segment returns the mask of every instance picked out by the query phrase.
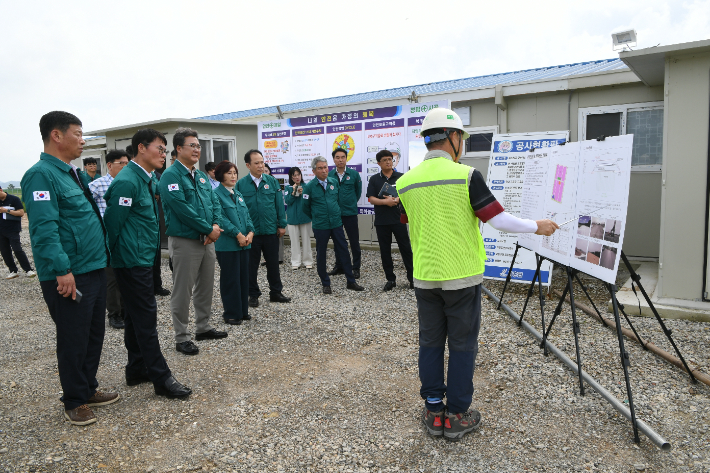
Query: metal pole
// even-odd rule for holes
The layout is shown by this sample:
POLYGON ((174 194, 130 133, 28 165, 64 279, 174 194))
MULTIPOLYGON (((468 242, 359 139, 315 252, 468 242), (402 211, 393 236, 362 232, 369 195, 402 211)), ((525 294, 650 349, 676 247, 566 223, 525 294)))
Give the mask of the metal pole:
POLYGON ((532 295, 534 286, 537 279, 539 283, 540 270, 541 262, 538 258, 537 263, 537 267, 530 285, 526 299, 522 310, 520 316, 519 327, 522 323, 523 319, 529 300, 532 295))
POLYGON ((568 282, 570 299, 572 301, 571 306, 571 310, 573 326, 573 332, 575 341, 576 361, 579 369, 578 370, 580 391, 580 395, 584 395, 585 393, 583 381, 583 375, 581 358, 579 346, 579 339, 580 327, 576 317, 576 307, 574 304, 574 295, 572 273, 568 266, 566 270, 568 278, 568 282))
MULTIPOLYGON (((612 394, 605 389, 595 380, 584 371, 582 377, 586 383, 606 400, 621 414, 628 419, 631 419, 629 409, 612 394)), ((639 430, 647 436, 651 442, 663 451, 669 451, 672 445, 657 433, 642 420, 636 419, 636 423, 639 430)), ((576 373, 578 373, 578 366, 565 353, 560 350, 553 344, 548 341, 547 344, 551 352, 576 373)), ((521 326, 537 340, 542 340, 541 334, 534 328, 527 323, 523 321, 521 326)), ((521 317, 517 314, 505 304, 501 304, 501 308, 517 323, 521 317)), ((499 300, 484 285, 482 288, 483 292, 496 304, 499 300)))
POLYGON ((498 309, 500 309, 500 305, 502 302, 508 285, 511 279, 511 277, 516 258, 520 247, 516 241, 516 247, 506 279, 500 298, 500 301, 498 305, 498 309))

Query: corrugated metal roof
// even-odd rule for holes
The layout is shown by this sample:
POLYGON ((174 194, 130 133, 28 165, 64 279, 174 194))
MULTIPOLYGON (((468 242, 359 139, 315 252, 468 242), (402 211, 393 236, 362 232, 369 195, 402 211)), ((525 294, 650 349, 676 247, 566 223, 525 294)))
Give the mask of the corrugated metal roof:
MULTIPOLYGON (((283 113, 300 110, 327 107, 378 100, 401 98, 408 97, 413 90, 419 95, 449 92, 494 86, 500 84, 506 84, 553 79, 623 69, 627 67, 619 58, 525 70, 521 71, 497 74, 404 87, 301 102, 289 104, 279 105, 283 113)), ((276 106, 266 107, 242 111, 200 117, 196 119, 215 120, 226 120, 239 119, 269 114, 278 114, 276 106)))

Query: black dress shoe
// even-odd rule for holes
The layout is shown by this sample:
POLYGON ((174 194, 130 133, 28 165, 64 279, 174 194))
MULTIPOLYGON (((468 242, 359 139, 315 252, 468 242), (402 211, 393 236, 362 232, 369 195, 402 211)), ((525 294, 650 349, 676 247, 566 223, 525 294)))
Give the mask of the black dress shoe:
POLYGON ((171 291, 165 288, 161 287, 154 290, 155 294, 156 295, 163 296, 167 296, 171 294, 171 291))
POLYGON ((346 288, 350 290, 357 291, 364 291, 365 288, 356 283, 352 282, 354 283, 347 283, 347 284, 346 288))
POLYGON ((224 319, 224 321, 226 324, 233 325, 241 325, 242 323, 242 319, 224 319))
POLYGON ((332 291, 331 286, 323 286, 322 290, 323 294, 332 294, 332 291))
POLYGON ((412 282, 410 282, 410 289, 414 289, 415 287, 414 283, 412 282))
POLYGON ((389 291, 396 287, 396 282, 394 281, 387 281, 383 289, 383 291, 389 291))
POLYGON ((121 315, 117 315, 115 316, 109 316, 108 321, 109 319, 109 324, 112 328, 119 329, 124 329, 125 327, 124 319, 121 315))
POLYGON ((354 278, 356 279, 360 279, 360 270, 358 269, 353 269, 352 272, 354 278))
POLYGON ((156 395, 165 396, 169 398, 184 398, 192 394, 192 390, 180 383, 171 375, 162 385, 154 385, 156 395))
POLYGON ((249 315, 245 315, 244 317, 243 315, 242 321, 247 321, 252 320, 252 317, 249 315))
POLYGON ((133 386, 137 385, 151 381, 146 371, 137 375, 130 375, 126 374, 126 384, 129 386, 133 386))
POLYGON ((330 276, 338 275, 340 274, 344 274, 344 270, 343 269, 339 267, 336 267, 331 270, 331 271, 327 273, 330 276))
POLYGON ((228 337, 228 332, 222 331, 218 331, 213 328, 208 331, 200 333, 196 333, 195 340, 199 341, 211 339, 222 339, 228 337))
POLYGON ((190 340, 184 342, 176 343, 176 350, 186 355, 197 355, 199 352, 199 348, 190 340))
POLYGON ((258 297, 252 297, 254 296, 250 297, 248 303, 249 307, 256 308, 259 306, 259 302, 258 297))
POLYGON ((270 295, 270 301, 273 302, 282 303, 286 303, 291 302, 291 298, 287 297, 280 292, 279 293, 275 293, 270 295))

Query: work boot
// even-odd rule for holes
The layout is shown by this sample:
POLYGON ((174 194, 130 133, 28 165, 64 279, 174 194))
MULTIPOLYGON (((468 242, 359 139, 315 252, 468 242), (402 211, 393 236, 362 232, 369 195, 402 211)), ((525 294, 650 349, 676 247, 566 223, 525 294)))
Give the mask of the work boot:
POLYGON ((444 421, 444 437, 453 441, 458 441, 467 433, 477 429, 480 425, 481 421, 481 414, 476 410, 471 409, 464 413, 456 413, 452 414, 447 411, 444 421))
POLYGON ((426 406, 423 409, 423 415, 422 419, 425 426, 430 435, 435 436, 442 436, 444 433, 444 410, 436 412, 429 411, 426 406))

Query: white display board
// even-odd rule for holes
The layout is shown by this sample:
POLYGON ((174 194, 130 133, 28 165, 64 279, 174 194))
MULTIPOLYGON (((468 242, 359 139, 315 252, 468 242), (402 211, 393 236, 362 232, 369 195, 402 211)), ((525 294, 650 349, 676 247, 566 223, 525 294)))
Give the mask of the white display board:
POLYGON ((274 120, 258 123, 259 147, 276 178, 286 182, 290 168, 296 166, 300 168, 306 183, 314 177, 310 165, 313 158, 320 155, 327 158, 331 169, 335 167, 331 154, 333 150, 340 147, 348 152, 348 166, 361 174, 363 185, 362 197, 358 204, 359 214, 374 214, 374 209, 365 196, 369 177, 380 172, 375 155, 382 150, 389 150, 394 156, 395 171, 406 172, 409 168, 409 148, 420 150, 424 139, 420 136, 421 124, 427 113, 434 108, 449 107, 449 100, 425 103, 411 103, 395 106, 274 120))
MULTIPOLYGON (((522 198, 524 177, 531 148, 537 150, 540 155, 568 140, 568 131, 551 131, 553 132, 531 133, 497 134, 493 136, 493 144, 488 170, 487 183, 492 193, 509 214, 520 217, 523 210, 523 202, 522 198)), ((484 223, 481 229, 487 256, 484 275, 488 279, 506 280, 519 235, 499 231, 484 223)), ((536 258, 532 251, 519 249, 511 277, 512 281, 529 283, 533 278, 536 267, 536 258)), ((550 285, 552 264, 547 261, 541 266, 541 277, 543 284, 550 285)), ((530 218, 537 220, 543 216, 530 214, 530 218)), ((526 204, 526 211, 534 213, 535 209, 528 209, 526 204)))
POLYGON ((519 244, 564 266, 569 266, 610 283, 615 282, 624 234, 628 201, 633 135, 625 135, 618 137, 611 137, 603 141, 590 140, 533 152, 526 157, 526 168, 523 181, 523 203, 522 218, 548 218, 560 224, 561 228, 549 237, 527 234, 519 236, 519 244))

